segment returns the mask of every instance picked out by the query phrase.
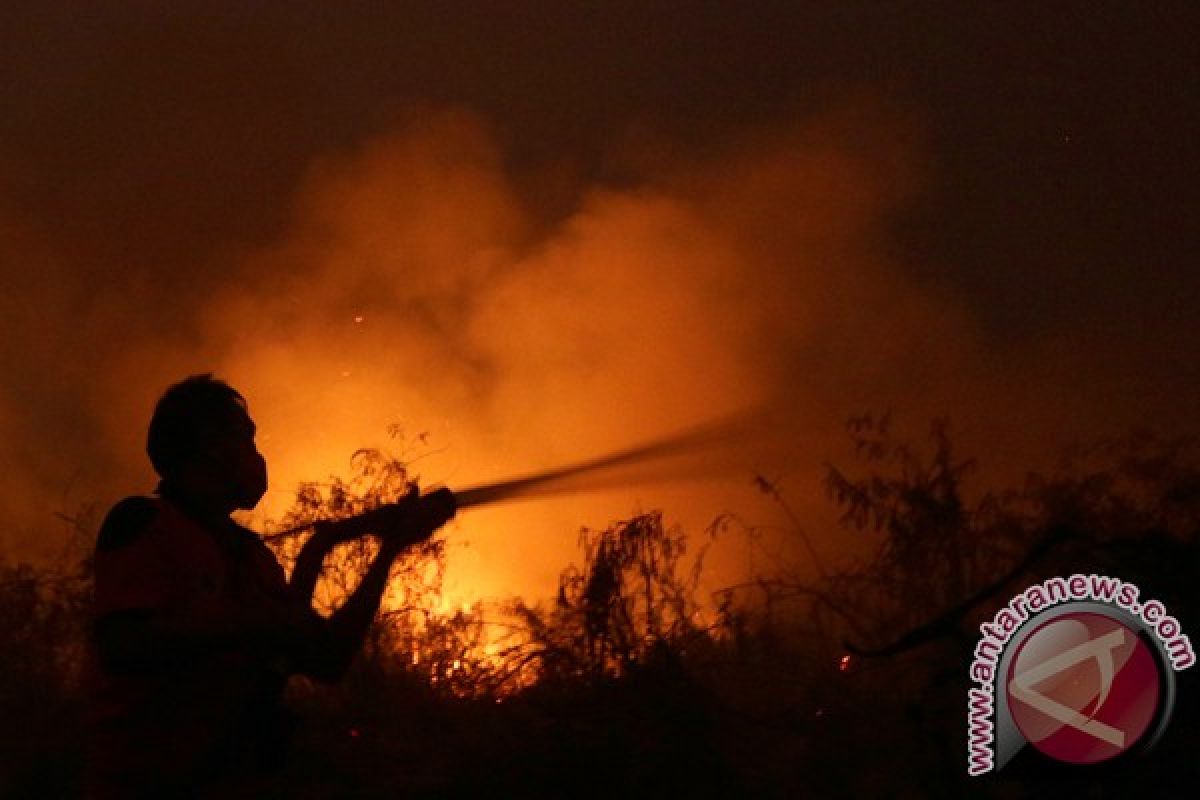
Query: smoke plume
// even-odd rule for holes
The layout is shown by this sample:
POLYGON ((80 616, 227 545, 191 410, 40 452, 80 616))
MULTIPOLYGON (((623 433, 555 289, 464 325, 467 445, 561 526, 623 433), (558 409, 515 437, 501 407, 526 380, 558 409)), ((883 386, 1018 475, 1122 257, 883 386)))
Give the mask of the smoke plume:
MULTIPOLYGON (((194 269, 222 280, 88 283, 71 253, 4 212, 4 365, 8 381, 0 398, 8 548, 45 553, 50 511, 84 500, 106 502, 153 486, 141 450, 148 413, 162 388, 192 372, 213 371, 246 395, 271 472, 271 489, 257 519, 281 513, 297 483, 347 471, 353 450, 378 445, 410 459, 424 482, 462 487, 587 459, 749 407, 770 409, 771 434, 747 438, 692 480, 621 488, 472 512, 452 526, 451 589, 463 598, 514 593, 543 597, 573 553, 576 531, 655 506, 696 532, 723 510, 763 525, 785 525, 782 515, 751 484, 756 473, 778 481, 802 516, 821 521, 820 464, 842 454, 841 422, 864 409, 894 409, 919 432, 928 415, 951 413, 969 448, 987 447, 994 464, 1018 470, 1050 455, 1045 443, 1104 430, 1147 413, 1143 396, 1079 414, 1082 398, 1118 384, 1117 373, 1080 355, 1067 339, 1014 347, 985 338, 968 303, 938 281, 918 281, 892 247, 899 213, 923 190, 925 144, 914 121, 866 101, 853 100, 794 125, 746 131, 720 148, 701 151, 650 141, 615 154, 626 165, 620 182, 561 176, 553 204, 537 188, 546 179, 512 167, 485 117, 463 109, 415 109, 378 134, 315 160, 294 192, 278 233, 268 244, 227 249, 194 269)), ((717 574, 735 577, 745 563, 732 551, 721 557, 717 574)), ((845 546, 826 530, 817 547, 833 555, 845 546)), ((797 553, 785 532, 779 546, 797 553)))

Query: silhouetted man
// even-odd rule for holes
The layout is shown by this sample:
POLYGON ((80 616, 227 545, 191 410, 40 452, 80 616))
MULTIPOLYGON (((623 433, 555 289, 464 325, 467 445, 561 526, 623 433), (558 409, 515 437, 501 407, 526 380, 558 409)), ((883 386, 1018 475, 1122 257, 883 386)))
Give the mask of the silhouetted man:
POLYGON ((95 553, 94 684, 89 786, 94 797, 152 798, 220 796, 223 787, 278 763, 286 743, 289 720, 279 698, 289 675, 298 673, 331 683, 343 675, 374 619, 393 559, 410 545, 425 540, 454 514, 453 496, 445 489, 418 499, 414 492, 393 529, 379 532, 383 546, 357 589, 340 610, 326 620, 311 609, 312 594, 325 556, 338 541, 333 529, 319 526, 301 550, 290 581, 260 537, 229 519, 231 511, 256 507, 267 487, 266 463, 255 447, 255 427, 240 393, 209 375, 198 375, 170 387, 158 402, 149 429, 147 451, 161 481, 153 497, 129 497, 114 505, 100 528, 95 553))

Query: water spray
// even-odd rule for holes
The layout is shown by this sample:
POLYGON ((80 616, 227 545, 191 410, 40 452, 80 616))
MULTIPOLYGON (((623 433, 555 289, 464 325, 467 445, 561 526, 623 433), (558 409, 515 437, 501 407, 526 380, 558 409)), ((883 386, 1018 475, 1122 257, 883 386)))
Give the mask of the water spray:
MULTIPOLYGON (((694 456, 707 451, 715 451, 750 435, 761 422, 761 413, 745 412, 696 426, 671 436, 588 460, 535 473, 452 491, 457 510, 463 510, 522 498, 585 491, 631 484, 635 479, 633 472, 621 473, 629 468, 648 466, 682 456, 694 456)), ((266 535, 265 539, 270 541, 298 534, 318 524, 334 527, 339 535, 347 538, 381 530, 409 509, 407 499, 387 504, 354 516, 334 520, 316 521, 266 535)), ((665 480, 696 469, 671 470, 660 468, 654 477, 665 480)), ((636 480, 645 481, 645 475, 637 475, 636 480)))

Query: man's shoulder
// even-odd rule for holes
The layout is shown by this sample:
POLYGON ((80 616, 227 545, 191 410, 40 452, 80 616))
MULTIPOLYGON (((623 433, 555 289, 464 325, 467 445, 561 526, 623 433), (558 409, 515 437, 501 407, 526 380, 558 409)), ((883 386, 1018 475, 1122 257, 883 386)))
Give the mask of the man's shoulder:
POLYGON ((155 498, 143 496, 130 496, 119 501, 110 509, 101 525, 97 538, 97 551, 110 551, 128 546, 146 534, 151 528, 160 511, 160 504, 155 498))

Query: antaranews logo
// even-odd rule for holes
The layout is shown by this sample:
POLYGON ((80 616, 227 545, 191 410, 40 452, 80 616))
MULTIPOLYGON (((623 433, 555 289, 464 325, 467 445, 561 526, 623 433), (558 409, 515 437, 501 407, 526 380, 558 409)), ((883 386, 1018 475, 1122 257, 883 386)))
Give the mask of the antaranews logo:
POLYGON ((975 776, 1002 768, 1027 744, 1054 760, 1077 764, 1091 764, 1154 745, 1168 724, 1175 697, 1175 673, 1195 664, 1193 648, 1178 622, 1157 599, 1139 603, 1139 587, 1110 576, 1076 574, 1067 578, 1055 577, 1025 589, 982 625, 970 669, 973 685, 968 694, 968 774, 975 776))

